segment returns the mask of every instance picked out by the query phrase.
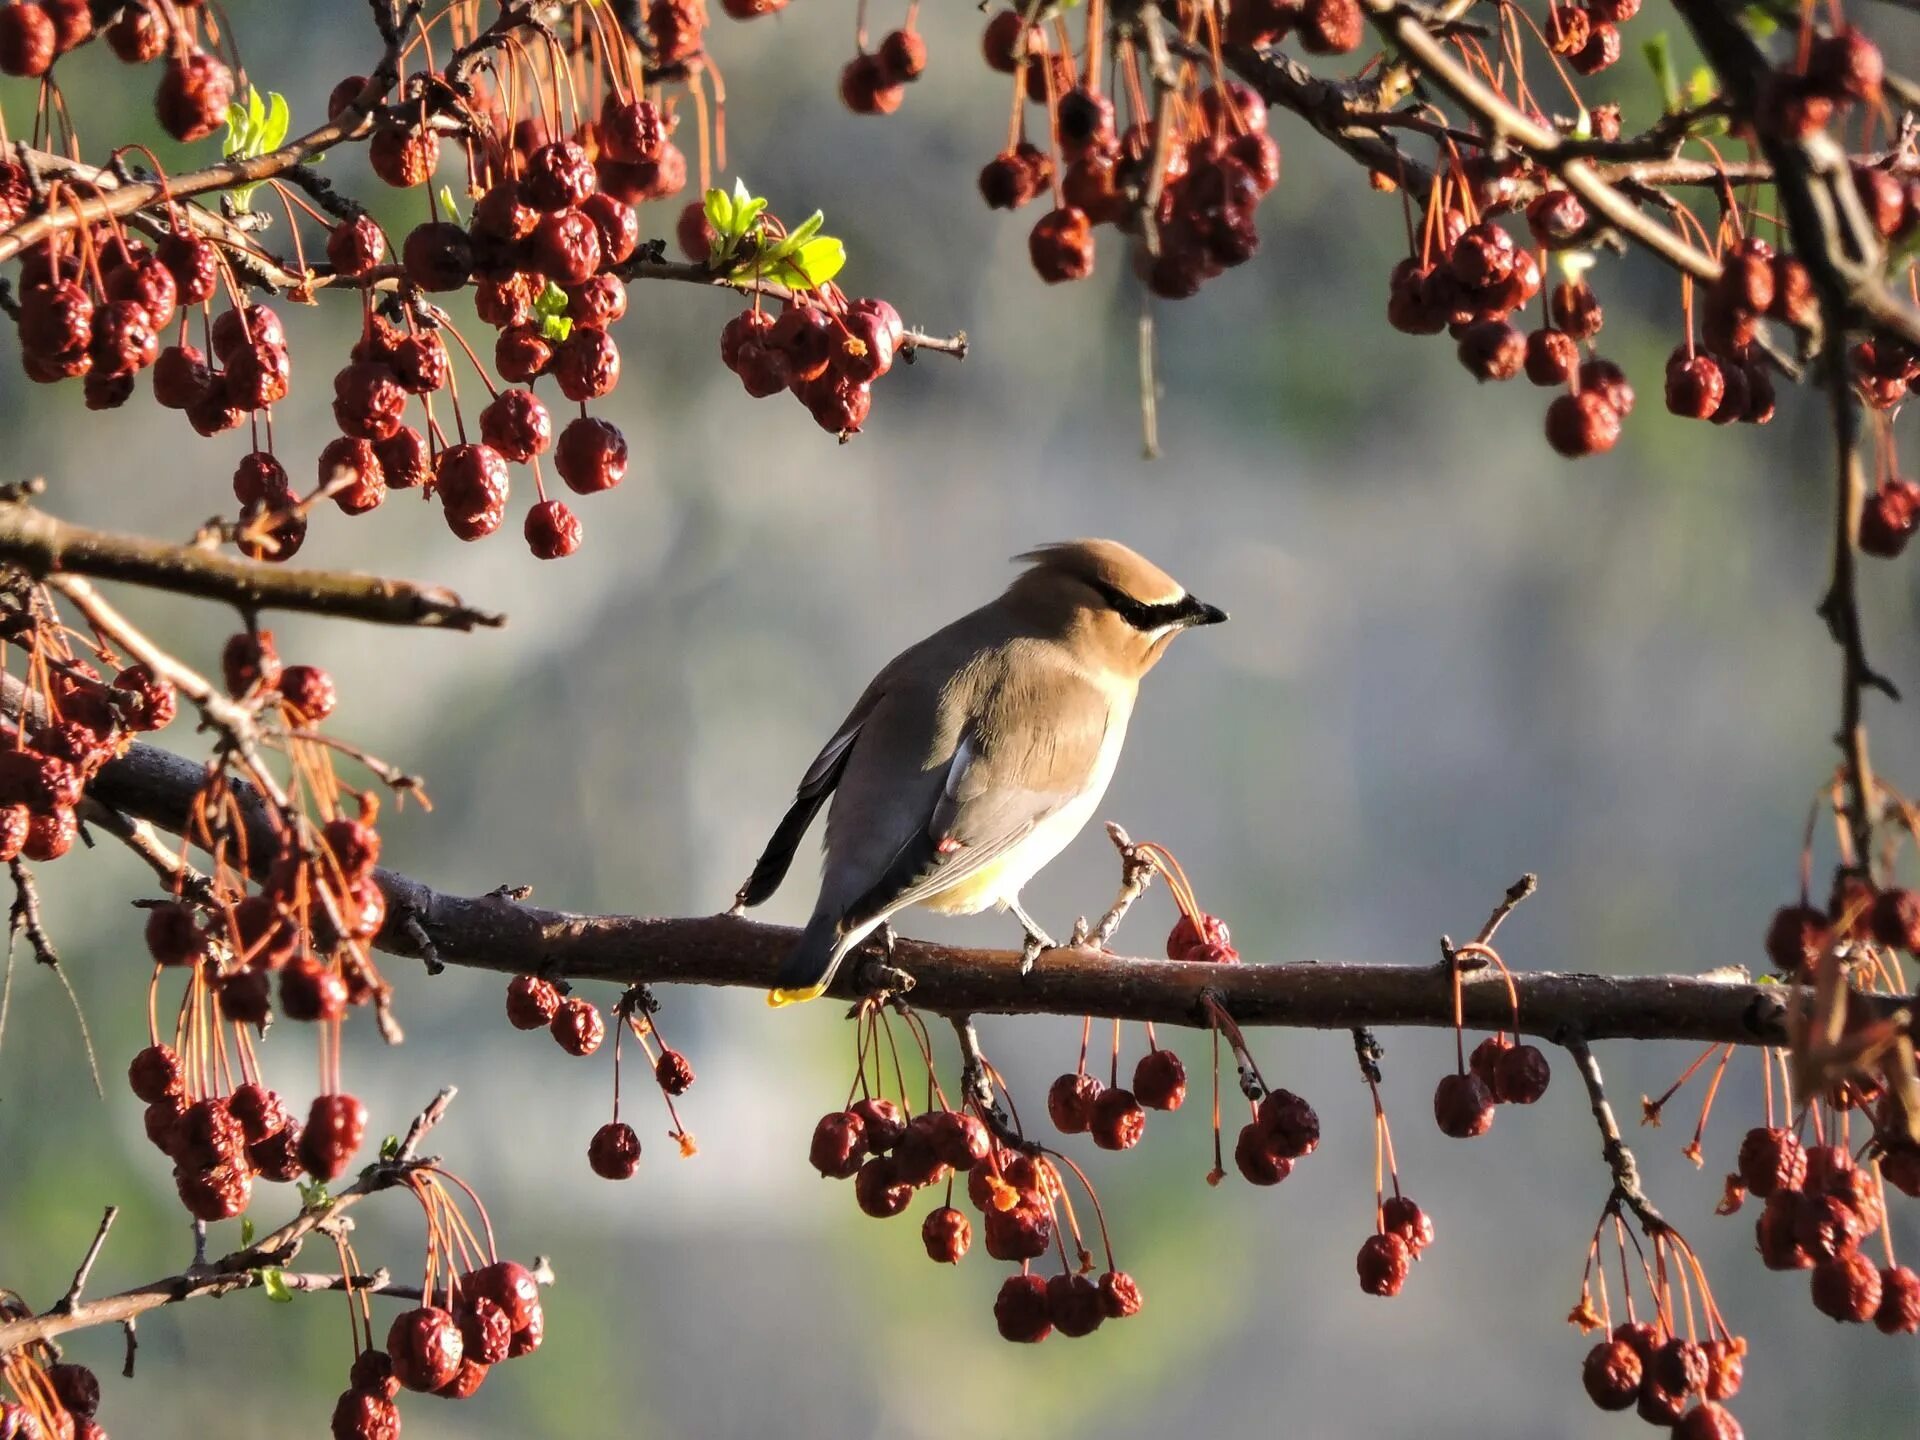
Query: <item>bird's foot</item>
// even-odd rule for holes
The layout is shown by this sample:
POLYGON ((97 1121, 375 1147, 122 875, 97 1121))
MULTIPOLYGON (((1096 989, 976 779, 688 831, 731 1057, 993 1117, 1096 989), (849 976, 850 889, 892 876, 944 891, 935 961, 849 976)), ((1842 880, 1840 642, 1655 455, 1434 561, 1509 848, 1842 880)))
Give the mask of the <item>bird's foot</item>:
POLYGON ((1030 974, 1042 952, 1059 948, 1046 931, 1027 914, 1016 899, 1008 901, 1007 907, 1020 922, 1025 933, 1019 973, 1024 977, 1030 974))

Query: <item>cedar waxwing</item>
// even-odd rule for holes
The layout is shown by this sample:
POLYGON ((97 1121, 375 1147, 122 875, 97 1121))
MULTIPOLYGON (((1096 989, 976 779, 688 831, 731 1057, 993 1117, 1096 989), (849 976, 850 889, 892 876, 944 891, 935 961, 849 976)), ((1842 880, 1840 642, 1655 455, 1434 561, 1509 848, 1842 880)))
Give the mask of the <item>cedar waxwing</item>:
POLYGON ((735 909, 760 904, 780 886, 805 831, 831 793, 823 877, 814 913, 767 997, 774 1006, 814 998, 825 990, 844 955, 898 910, 915 903, 943 913, 972 914, 993 906, 1013 911, 1034 947, 1053 943, 1019 906, 1022 887, 1073 839, 1097 808, 1118 760, 1139 683, 1181 629, 1227 620, 1133 550, 1111 540, 1079 540, 1040 547, 1017 558, 1032 563, 1001 596, 906 650, 880 672, 802 778, 795 800, 736 899, 735 909))

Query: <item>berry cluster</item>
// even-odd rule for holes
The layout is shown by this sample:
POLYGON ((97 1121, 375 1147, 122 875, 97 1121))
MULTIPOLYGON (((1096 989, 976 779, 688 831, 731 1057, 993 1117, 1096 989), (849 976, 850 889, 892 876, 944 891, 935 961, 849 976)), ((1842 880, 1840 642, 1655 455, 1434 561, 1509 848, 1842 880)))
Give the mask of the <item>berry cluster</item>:
MULTIPOLYGON (((687 1157, 696 1152, 695 1140, 681 1122, 673 1101, 692 1087, 695 1076, 690 1060, 659 1037, 657 1023, 658 1003, 643 986, 626 991, 614 1008, 613 1118, 595 1132, 588 1145, 589 1166, 597 1175, 610 1180, 628 1180, 636 1174, 643 1147, 637 1134, 620 1116, 623 1039, 629 1031, 642 1047, 672 1123, 668 1133, 687 1157)), ((545 1028, 565 1052, 578 1058, 595 1053, 604 1042, 607 1027, 599 1009, 584 998, 564 993, 566 987, 538 975, 520 975, 508 982, 506 1013, 513 1028, 530 1031, 545 1028)))
POLYGON ((139 66, 167 57, 155 95, 154 111, 163 129, 176 140, 188 143, 208 136, 221 127, 235 88, 230 68, 201 45, 203 27, 209 40, 216 30, 202 15, 204 0, 129 0, 103 29, 96 29, 94 10, 111 13, 115 7, 92 5, 86 0, 23 0, 0 11, 0 74, 35 79, 52 75, 57 59, 101 34, 120 61, 139 66))
POLYGON ((840 96, 849 110, 858 115, 888 115, 896 112, 905 100, 905 86, 918 79, 926 70, 928 59, 927 43, 916 30, 911 11, 904 27, 889 32, 875 51, 867 51, 864 32, 856 36, 856 55, 842 69, 839 82, 840 96))
POLYGON ((739 377, 748 394, 757 398, 788 391, 804 406, 820 427, 844 441, 862 429, 872 407, 872 384, 891 369, 906 332, 897 310, 885 300, 866 298, 849 301, 830 285, 818 299, 795 295, 776 316, 757 303, 731 319, 721 332, 720 351, 723 363, 739 377))
MULTIPOLYGON (((409 1172, 406 1182, 426 1213, 427 1241, 420 1304, 393 1317, 382 1345, 376 1344, 373 1317, 364 1290, 349 1293, 355 1352, 347 1387, 336 1403, 331 1422, 333 1440, 390 1440, 401 1431, 397 1400, 401 1390, 463 1400, 477 1393, 493 1366, 534 1352, 544 1338, 544 1315, 536 1275, 518 1263, 500 1259, 493 1246, 491 1225, 469 1186, 431 1164, 409 1172), (456 1189, 475 1207, 486 1239, 477 1234, 455 1197, 456 1189)), ((350 1240, 338 1241, 343 1272, 350 1277, 355 1258, 350 1240)))
POLYGON ((1054 1332, 1082 1338, 1107 1321, 1137 1314, 1142 1298, 1133 1277, 1115 1268, 1104 1216, 1084 1174, 1068 1159, 1003 1128, 1004 1122, 992 1107, 968 1101, 973 1112, 952 1109, 939 1089, 925 1026, 910 1009, 894 1001, 927 1072, 928 1104, 919 1114, 884 1094, 884 1053, 892 1053, 899 1090, 905 1089, 891 1017, 883 1003, 869 1000, 860 1007, 855 1081, 846 1108, 821 1117, 810 1141, 808 1161, 824 1178, 852 1180, 855 1202, 863 1213, 879 1220, 902 1214, 911 1204, 915 1191, 945 1186, 946 1200, 927 1214, 920 1229, 923 1248, 935 1263, 956 1264, 971 1250, 974 1224, 953 1203, 956 1176, 964 1176, 966 1196, 981 1218, 986 1252, 994 1259, 1021 1267, 1000 1286, 993 1309, 998 1332, 1009 1341, 1035 1344, 1054 1332), (1080 1182, 1098 1217, 1108 1268, 1096 1278, 1067 1190, 1063 1166, 1080 1182), (1032 1264, 1053 1249, 1062 1269, 1051 1278, 1032 1273, 1032 1264))
POLYGON ((1048 284, 1083 279, 1094 271, 1096 226, 1110 225, 1135 238, 1134 268, 1151 293, 1170 299, 1190 298, 1207 281, 1252 258, 1260 244, 1253 211, 1279 181, 1281 150, 1267 131, 1266 104, 1238 80, 1202 86, 1196 72, 1184 71, 1170 135, 1144 96, 1131 41, 1121 43, 1127 123, 1123 128, 1115 102, 1100 91, 1100 32, 1092 16, 1079 68, 1063 24, 1029 26, 1016 11, 1001 11, 988 22, 982 48, 989 67, 1014 77, 1015 90, 1046 109, 1046 146, 1026 140, 1024 110, 1017 105, 1007 147, 980 171, 979 190, 990 208, 1014 210, 1045 194, 1054 202, 1029 233, 1029 257, 1036 271, 1048 284))
MULTIPOLYGON (((101 1401, 101 1388, 97 1376, 88 1366, 60 1359, 52 1346, 41 1341, 0 1358, 0 1376, 17 1398, 13 1401, 0 1401, 0 1436, 12 1440, 107 1440, 107 1433, 96 1417, 101 1401)), ((31 1313, 10 1293, 0 1294, 0 1322, 28 1317, 31 1313)))

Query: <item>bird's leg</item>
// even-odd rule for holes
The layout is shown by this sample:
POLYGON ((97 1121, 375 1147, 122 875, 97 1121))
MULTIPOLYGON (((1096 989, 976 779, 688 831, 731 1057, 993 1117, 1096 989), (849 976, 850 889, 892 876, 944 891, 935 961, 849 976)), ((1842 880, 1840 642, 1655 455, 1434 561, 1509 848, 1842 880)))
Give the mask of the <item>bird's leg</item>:
POLYGON ((1022 976, 1029 974, 1043 951, 1058 948, 1051 938, 1025 911, 1016 896, 1008 900, 1007 907, 1021 923, 1025 932, 1020 969, 1022 976))
POLYGON ((889 921, 883 920, 876 928, 876 935, 882 951, 881 957, 869 959, 864 962, 860 975, 863 988, 872 995, 884 1001, 911 991, 915 983, 913 976, 893 963, 896 955, 896 934, 889 921))

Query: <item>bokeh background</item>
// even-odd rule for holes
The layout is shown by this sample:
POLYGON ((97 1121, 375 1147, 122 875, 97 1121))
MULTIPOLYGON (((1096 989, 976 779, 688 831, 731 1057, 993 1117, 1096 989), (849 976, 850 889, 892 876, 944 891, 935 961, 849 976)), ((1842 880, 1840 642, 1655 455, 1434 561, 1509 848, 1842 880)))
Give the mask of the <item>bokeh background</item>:
MULTIPOLYGON (((1543 885, 1502 936, 1517 966, 1632 973, 1756 964, 1767 913, 1791 893, 1806 807, 1832 761, 1839 660, 1812 611, 1825 579, 1829 478, 1820 405, 1790 392, 1768 429, 1709 430, 1660 411, 1659 365, 1682 323, 1673 279, 1634 260, 1601 263, 1605 350, 1628 366, 1642 401, 1615 453, 1573 466, 1545 449, 1539 391, 1474 385, 1439 341, 1384 327, 1385 278, 1402 245, 1400 207, 1290 117, 1275 115, 1286 175, 1259 213, 1263 253, 1186 304, 1159 307, 1164 459, 1141 459, 1133 341, 1140 299, 1110 236, 1090 283, 1047 290, 1026 266, 1027 223, 982 208, 972 178, 1005 133, 1005 91, 977 60, 972 6, 923 14, 933 66, 890 120, 853 118, 835 98, 853 7, 812 2, 749 26, 715 21, 729 88, 729 167, 794 218, 819 205, 853 253, 843 284, 892 299, 914 325, 973 336, 965 364, 932 355, 885 378, 866 434, 839 448, 789 399, 750 401, 714 356, 729 300, 676 284, 639 285, 620 333, 626 376, 608 409, 635 445, 628 483, 581 505, 587 544, 566 563, 535 563, 510 534, 464 547, 411 495, 362 520, 321 514, 303 559, 436 580, 512 615, 506 630, 463 637, 278 618, 283 653, 330 667, 344 694, 333 728, 428 776, 436 807, 386 824, 388 862, 453 891, 529 882, 550 906, 691 914, 723 907, 818 744, 882 660, 1004 584, 1009 554, 1063 535, 1119 536, 1234 613, 1232 625, 1184 640, 1149 683, 1104 814, 1175 849, 1252 962, 1432 960, 1440 933, 1468 934, 1522 869, 1543 885)), ((346 1073, 386 1133, 447 1082, 462 1094, 434 1145, 483 1191, 509 1250, 553 1257, 546 1346, 463 1405, 408 1399, 408 1436, 1104 1436, 1601 1436, 1634 1426, 1592 1411, 1578 1388, 1584 1339, 1564 1324, 1607 1178, 1579 1088, 1563 1062, 1545 1101, 1464 1146, 1434 1132, 1427 1099, 1452 1050, 1444 1033, 1388 1033, 1385 1085, 1406 1188, 1434 1213, 1440 1239, 1393 1304, 1359 1293, 1351 1258, 1372 1224, 1368 1107, 1344 1035, 1260 1034, 1263 1068, 1319 1105, 1326 1142, 1279 1190, 1209 1186, 1204 1105, 1152 1121, 1144 1145, 1119 1159, 1081 1147, 1148 1308, 1088 1340, 1015 1349, 994 1337, 989 1304, 1003 1270, 978 1253, 953 1272, 926 1263, 912 1218, 877 1224, 804 1165, 810 1124, 845 1092, 852 1034, 832 1008, 770 1014, 756 993, 667 993, 663 1024, 701 1076, 683 1106, 701 1153, 680 1160, 648 1090, 630 1106, 649 1149, 634 1183, 592 1177, 583 1149, 608 1108, 609 1052, 584 1063, 504 1024, 499 977, 392 962, 406 1046, 352 1027, 346 1073)), ((188 1232, 119 1071, 139 1040, 145 965, 132 898, 152 882, 111 848, 44 870, 51 918, 108 1076, 96 1099, 71 1014, 50 976, 19 964, 0 1059, 0 1281, 45 1305, 62 1291, 107 1202, 123 1213, 92 1283, 100 1293, 183 1265, 188 1232)), ((1653 1193, 1703 1251, 1726 1313, 1755 1346, 1740 1411, 1751 1435, 1911 1433, 1920 1349, 1819 1318, 1800 1279, 1761 1271, 1746 1218, 1711 1215, 1740 1130, 1759 1110, 1757 1063, 1731 1071, 1700 1173, 1680 1156, 1692 1112, 1637 1137, 1653 1193)), ((122 1436, 249 1437, 320 1433, 350 1356, 337 1298, 279 1307, 252 1293, 149 1318, 136 1382, 108 1381, 103 1420, 122 1436)), ((204 442, 147 402, 92 416, 74 387, 30 388, 7 356, 0 377, 8 472, 49 477, 48 505, 73 518, 180 537, 224 505, 238 438, 204 442)), ((228 6, 256 82, 289 95, 298 127, 371 52, 364 6, 234 3, 228 6)), ((277 434, 296 477, 327 434, 326 380, 358 322, 349 303, 287 313, 297 381, 277 434)), ((152 129, 147 75, 90 52, 61 67, 90 154, 152 129)), ((1920 590, 1912 563, 1866 569, 1868 635, 1881 668, 1920 688, 1920 590)), ((1031 1108, 1074 1055, 1076 1025, 988 1018, 984 1038, 1031 1108)), ((1111 897, 1113 855, 1094 831, 1028 891, 1034 913, 1058 931, 1111 897)), ((1684 1047, 1608 1044, 1600 1052, 1625 1113, 1692 1058, 1684 1047)), ((406 1272, 419 1252, 418 1218, 397 1200, 357 1211, 362 1254, 406 1272)), ((224 622, 145 595, 130 603, 190 659, 212 663, 224 622)), ((1876 702, 1875 758, 1896 782, 1920 771, 1912 718, 1876 702)), ((266 1047, 273 1076, 310 1094, 309 1048, 285 1028, 266 1047)), ((1172 914, 1157 890, 1121 937, 1152 954, 1172 914)), ((1012 922, 988 917, 909 931, 1011 944, 1012 922)), ((804 864, 767 914, 793 922, 811 901, 804 864)), ((74 1354, 116 1371, 119 1334, 80 1336, 74 1354)), ((417 220, 421 198, 373 189, 390 227, 417 220)), ((1645 107, 1645 72, 1626 63, 1608 81, 1645 107)), ((0 93, 16 135, 32 101, 18 83, 0 93)), ((264 1187, 254 1212, 271 1221, 294 1197, 264 1187)), ((365 180, 358 156, 332 156, 336 183, 365 180)), ((1896 1239, 1920 1257, 1911 1206, 1896 1239)), ((1197 1075, 1204 1045, 1173 1037, 1197 1075)))

